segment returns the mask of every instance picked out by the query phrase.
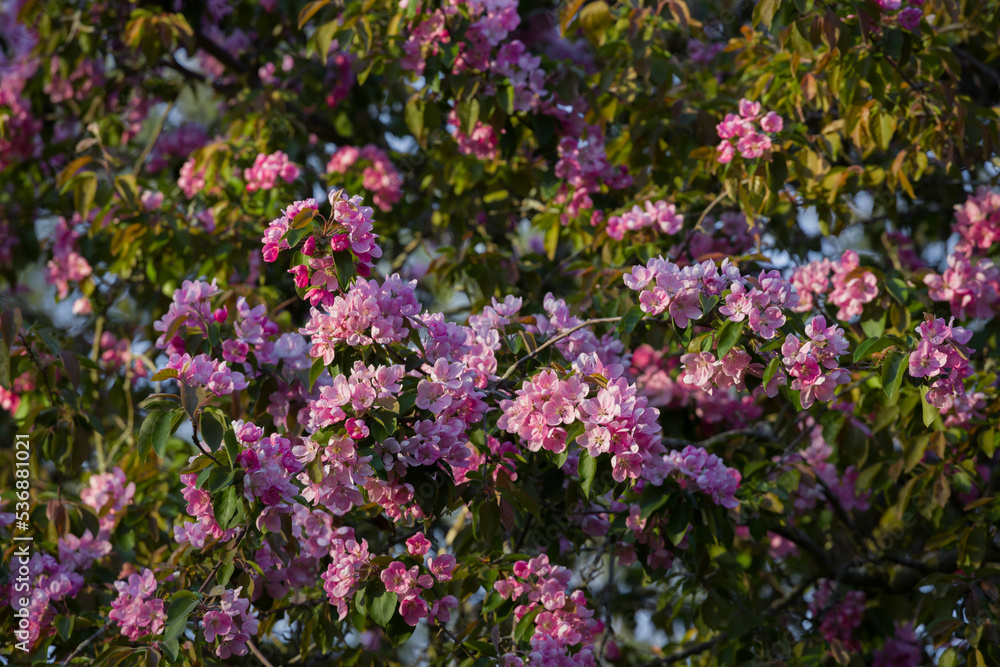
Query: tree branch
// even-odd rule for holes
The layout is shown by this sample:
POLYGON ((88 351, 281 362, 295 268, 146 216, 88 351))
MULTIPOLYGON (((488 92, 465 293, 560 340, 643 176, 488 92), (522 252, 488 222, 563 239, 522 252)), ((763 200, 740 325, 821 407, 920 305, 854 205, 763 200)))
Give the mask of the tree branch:
POLYGON ((509 378, 518 365, 537 355, 538 353, 559 341, 564 339, 581 329, 596 324, 617 322, 621 320, 622 316, 611 317, 591 319, 581 323, 551 338, 537 348, 520 359, 510 366, 500 380, 503 381, 509 378))

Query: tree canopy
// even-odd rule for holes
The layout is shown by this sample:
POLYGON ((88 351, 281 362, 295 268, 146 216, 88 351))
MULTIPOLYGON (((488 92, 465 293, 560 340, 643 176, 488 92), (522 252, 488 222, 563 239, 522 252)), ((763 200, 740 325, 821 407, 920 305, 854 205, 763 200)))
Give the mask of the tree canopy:
POLYGON ((947 0, 708 0, 704 2, 272 0, 149 3, 0 0, 0 504, 2 653, 18 663, 78 665, 423 665, 527 667, 697 665, 871 665, 887 667, 1000 665, 1000 513, 998 459, 1000 328, 1000 3, 947 0))

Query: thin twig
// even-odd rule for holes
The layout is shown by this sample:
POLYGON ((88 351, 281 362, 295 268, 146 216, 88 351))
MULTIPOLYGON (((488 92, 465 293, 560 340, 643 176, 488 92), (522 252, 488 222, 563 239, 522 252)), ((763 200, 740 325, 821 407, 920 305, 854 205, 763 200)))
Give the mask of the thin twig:
POLYGON ((64 666, 69 664, 71 660, 109 629, 109 624, 105 624, 86 640, 81 644, 66 658, 60 664, 64 666))
POLYGON ((262 662, 265 667, 275 667, 267 659, 259 650, 251 639, 247 639, 246 643, 251 652, 262 662))
POLYGON ((502 381, 507 379, 520 364, 535 356, 543 350, 557 342, 564 339, 579 330, 592 325, 604 323, 611 323, 620 321, 623 316, 616 316, 614 317, 598 318, 585 321, 559 334, 548 340, 537 348, 512 364, 500 379, 502 381))
POLYGON ((137 177, 140 173, 145 161, 162 132, 166 122, 167 118, 172 111, 176 102, 176 98, 170 101, 161 117, 158 120, 157 124, 138 159, 133 167, 132 176, 137 177))

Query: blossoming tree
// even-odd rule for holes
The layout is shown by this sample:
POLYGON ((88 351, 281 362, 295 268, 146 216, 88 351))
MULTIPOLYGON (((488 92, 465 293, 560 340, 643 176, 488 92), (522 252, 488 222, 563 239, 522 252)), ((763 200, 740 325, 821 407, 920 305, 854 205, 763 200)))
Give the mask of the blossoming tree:
POLYGON ((146 3, 0 0, 0 437, 3 655, 35 664, 94 665, 668 665, 1000 665, 997 431, 1000 346, 1000 48, 1000 4, 913 0, 652 3, 376 0, 146 3))

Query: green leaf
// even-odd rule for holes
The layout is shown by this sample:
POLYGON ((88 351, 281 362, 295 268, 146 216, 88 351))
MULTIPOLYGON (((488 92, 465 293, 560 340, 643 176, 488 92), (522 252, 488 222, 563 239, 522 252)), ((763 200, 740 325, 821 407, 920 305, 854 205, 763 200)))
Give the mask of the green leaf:
POLYGON ((927 394, 929 393, 930 387, 925 385, 926 386, 921 387, 922 409, 922 414, 923 422, 926 427, 930 427, 938 417, 940 412, 940 409, 930 404, 927 398, 927 394))
POLYGON ((887 348, 893 345, 894 341, 887 337, 873 337, 867 339, 860 344, 855 351, 853 358, 855 363, 887 348))
POLYGON ((645 314, 642 310, 640 306, 636 305, 631 308, 619 322, 617 327, 619 334, 626 333, 631 333, 645 314))
POLYGON ((231 466, 235 467, 236 465, 237 458, 241 452, 241 448, 233 429, 229 429, 225 431, 223 439, 225 446, 225 450, 228 456, 229 460, 231 466))
POLYGON ((154 411, 148 414, 141 424, 138 441, 138 451, 140 459, 145 462, 151 449, 162 459, 164 458, 166 445, 172 430, 173 422, 173 413, 154 411))
POLYGON ((576 442, 577 438, 585 433, 585 424, 581 421, 576 421, 567 429, 566 440, 566 450, 567 454, 570 446, 576 442))
POLYGON ((15 309, 6 310, 0 313, 0 333, 9 350, 18 336, 23 322, 22 314, 20 309, 14 308, 15 309))
POLYGON ((312 232, 311 228, 307 227, 297 228, 291 229, 284 234, 283 238, 288 244, 290 248, 296 248, 301 241, 307 236, 309 236, 312 232))
POLYGON ((555 258, 558 246, 561 225, 560 222, 556 219, 546 231, 544 242, 547 257, 551 260, 555 258))
POLYGON ((415 93, 412 98, 407 102, 404 112, 405 122, 417 141, 422 145, 425 132, 424 121, 425 102, 415 93))
POLYGON ((589 454, 586 450, 581 450, 578 463, 578 472, 580 485, 583 491, 585 496, 589 497, 591 488, 597 467, 596 459, 589 454))
POLYGON ((752 21, 753 25, 764 25, 767 29, 771 27, 776 10, 781 0, 760 0, 754 8, 752 16, 752 21))
POLYGON ((980 447, 987 457, 992 459, 996 448, 996 429, 989 429, 982 434, 980 438, 980 447))
POLYGON ((212 451, 217 451, 222 442, 225 428, 216 417, 206 410, 201 413, 200 418, 200 428, 202 437, 209 446, 212 451))
POLYGON ((231 527, 230 524, 237 512, 239 501, 237 494, 237 490, 235 486, 230 486, 215 494, 212 501, 215 518, 220 527, 225 530, 231 527))
POLYGON ((330 0, 316 0, 309 3, 299 12, 297 25, 299 30, 302 30, 306 23, 325 6, 330 4, 330 0))
POLYGON ((739 340, 745 327, 745 320, 737 323, 727 321, 718 332, 718 344, 717 349, 718 355, 718 359, 722 359, 739 340))
POLYGON ((763 386, 766 388, 774 377, 780 367, 781 361, 781 357, 775 356, 768 364, 763 375, 763 386))
POLYGON ((501 511, 498 503, 491 499, 488 499, 480 505, 478 512, 479 527, 485 542, 491 543, 501 523, 501 511))
POLYGON ((886 289, 895 300, 901 305, 905 307, 908 305, 910 294, 910 287, 906 282, 897 276, 889 276, 886 281, 886 289))
POLYGON ((520 642, 529 640, 534 633, 535 626, 534 621, 536 616, 541 612, 541 608, 536 609, 524 615, 515 627, 514 635, 515 641, 520 642))
POLYGON ((153 382, 158 382, 170 379, 176 379, 179 375, 179 371, 176 369, 162 369, 155 373, 149 380, 153 382))
POLYGON ((326 367, 325 363, 322 357, 316 359, 312 365, 309 376, 309 388, 311 392, 316 381, 325 369, 326 367))
POLYGON ((338 280, 340 287, 346 291, 351 280, 356 274, 353 255, 349 252, 339 252, 334 254, 334 258, 337 268, 338 280))
POLYGON ((906 367, 906 356, 898 352, 890 352, 886 357, 883 363, 881 376, 883 389, 887 397, 891 400, 901 385, 906 367))
POLYGON ((169 640, 160 641, 160 645, 164 650, 166 654, 172 662, 176 662, 179 654, 179 643, 177 639, 173 639, 169 640))
POLYGON ((198 606, 200 600, 197 597, 193 598, 175 593, 169 606, 167 612, 167 619, 164 626, 163 637, 164 642, 177 639, 183 635, 189 614, 198 606))
POLYGON ((125 646, 114 646, 102 653, 91 663, 91 667, 114 667, 119 664, 127 657, 133 654, 137 650, 133 648, 125 646))
POLYGON ((382 627, 386 627, 393 616, 396 609, 398 598, 397 594, 386 590, 383 594, 373 599, 369 604, 368 608, 369 614, 375 623, 382 627))

